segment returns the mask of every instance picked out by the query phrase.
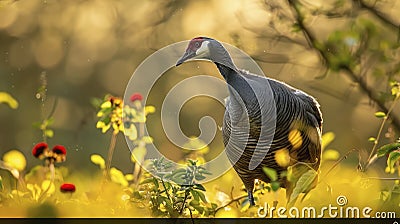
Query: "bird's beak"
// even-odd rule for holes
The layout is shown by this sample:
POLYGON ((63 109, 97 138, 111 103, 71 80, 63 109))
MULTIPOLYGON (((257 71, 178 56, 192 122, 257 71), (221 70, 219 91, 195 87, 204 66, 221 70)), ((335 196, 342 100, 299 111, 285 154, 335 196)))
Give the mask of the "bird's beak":
POLYGON ((179 66, 180 65, 189 59, 192 58, 196 55, 196 53, 191 51, 186 51, 184 55, 177 61, 176 66, 179 66))

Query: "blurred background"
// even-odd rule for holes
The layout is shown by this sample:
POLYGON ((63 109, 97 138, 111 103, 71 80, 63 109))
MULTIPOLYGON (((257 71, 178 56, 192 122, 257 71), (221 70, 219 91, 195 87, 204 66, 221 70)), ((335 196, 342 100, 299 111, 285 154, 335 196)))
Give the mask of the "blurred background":
MULTIPOLYGON (((61 144, 68 148, 68 158, 64 165, 73 170, 91 170, 96 168, 89 160, 90 154, 97 153, 106 156, 111 135, 104 135, 96 127, 96 108, 90 104, 94 97, 102 98, 107 93, 122 97, 133 72, 144 59, 159 49, 171 44, 198 36, 207 36, 235 46, 247 53, 255 60, 267 76, 283 81, 316 97, 321 105, 324 119, 324 132, 334 132, 336 137, 329 147, 338 150, 342 155, 353 148, 370 151, 373 144, 367 138, 376 135, 382 120, 375 117, 374 112, 388 110, 392 102, 390 81, 399 80, 400 60, 399 43, 400 1, 336 0, 291 1, 253 0, 249 1, 207 0, 188 1, 142 0, 135 1, 91 0, 68 1, 42 0, 0 0, 0 92, 7 92, 19 102, 18 109, 12 109, 5 104, 0 104, 0 155, 11 149, 17 149, 23 152, 28 159, 28 168, 41 163, 30 156, 33 145, 42 140, 41 132, 32 125, 51 112, 54 102, 58 101, 53 115, 55 122, 50 126, 54 131, 54 137, 48 140, 50 145, 61 144), (46 100, 37 99, 38 89, 46 82, 46 100)), ((158 80, 147 99, 146 104, 156 106, 157 112, 148 117, 147 128, 155 143, 170 159, 179 160, 183 155, 180 149, 168 141, 161 127, 160 110, 164 97, 176 83, 195 75, 211 75, 222 79, 213 64, 205 62, 192 62, 169 70, 158 80)), ((181 130, 188 136, 199 136, 198 122, 204 115, 212 116, 221 127, 224 107, 215 100, 207 97, 199 97, 186 102, 180 113, 181 130)), ((118 139, 112 164, 127 172, 133 168, 125 141, 122 135, 118 139)), ((385 137, 381 144, 394 140, 399 130, 399 108, 395 107, 390 121, 384 128, 385 137)), ((210 145, 210 159, 223 149, 221 134, 218 130, 217 135, 210 145)), ((357 161, 357 156, 353 155, 347 161, 357 161)))

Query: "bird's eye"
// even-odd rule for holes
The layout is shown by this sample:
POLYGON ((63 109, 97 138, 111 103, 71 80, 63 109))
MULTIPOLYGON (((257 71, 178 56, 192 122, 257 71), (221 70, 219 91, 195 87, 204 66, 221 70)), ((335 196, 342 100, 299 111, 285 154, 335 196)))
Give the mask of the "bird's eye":
POLYGON ((195 44, 194 44, 196 48, 199 48, 200 46, 200 42, 195 42, 195 44))

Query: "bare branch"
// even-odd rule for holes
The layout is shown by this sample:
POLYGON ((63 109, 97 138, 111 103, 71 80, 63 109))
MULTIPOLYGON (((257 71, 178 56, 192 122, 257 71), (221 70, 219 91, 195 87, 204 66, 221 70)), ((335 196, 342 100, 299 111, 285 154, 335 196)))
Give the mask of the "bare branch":
POLYGON ((219 207, 215 209, 215 213, 219 211, 219 210, 224 208, 235 202, 238 202, 243 199, 248 197, 247 193, 246 195, 244 195, 234 198, 224 205, 219 207))
MULTIPOLYGON (((288 3, 292 10, 295 18, 296 22, 313 49, 316 50, 324 64, 327 64, 328 60, 327 53, 321 49, 317 47, 318 40, 314 35, 304 23, 304 19, 299 7, 300 3, 296 0, 288 0, 288 3)), ((364 79, 356 74, 350 67, 346 66, 342 66, 341 69, 344 73, 360 86, 361 90, 368 95, 368 96, 383 112, 387 113, 389 110, 383 101, 379 99, 379 98, 371 88, 367 84, 364 79)), ((390 115, 392 123, 397 130, 400 131, 400 120, 396 116, 390 115)))
POLYGON ((362 9, 366 10, 373 14, 383 22, 388 25, 392 27, 391 28, 400 30, 400 24, 397 24, 395 20, 384 13, 380 11, 373 5, 368 5, 365 1, 361 0, 353 0, 354 3, 358 4, 361 8, 362 9))

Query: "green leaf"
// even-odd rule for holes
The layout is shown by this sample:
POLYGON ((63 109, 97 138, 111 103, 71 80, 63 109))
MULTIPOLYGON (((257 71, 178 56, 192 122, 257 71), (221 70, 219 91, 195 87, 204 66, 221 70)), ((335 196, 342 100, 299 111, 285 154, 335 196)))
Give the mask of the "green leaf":
POLYGON ((264 173, 268 176, 271 181, 275 181, 279 178, 278 177, 276 170, 271 168, 265 167, 262 168, 264 173))
POLYGON ((206 191, 206 190, 203 185, 199 184, 195 184, 195 189, 201 190, 202 191, 206 191))
POLYGON ((102 156, 101 156, 97 154, 92 154, 90 160, 91 158, 91 162, 97 165, 100 165, 98 166, 102 169, 105 169, 105 161, 102 156))
POLYGON ((14 98, 8 93, 4 92, 0 92, 0 103, 3 103, 8 104, 9 107, 13 109, 17 109, 18 107, 18 101, 14 98))
POLYGON ((143 197, 140 193, 139 191, 134 191, 133 194, 133 198, 138 199, 143 199, 143 197))
POLYGON ((163 196, 158 196, 157 199, 158 204, 163 204, 166 205, 162 202, 168 201, 168 198, 167 198, 163 196))
POLYGON ((290 195, 289 204, 293 203, 297 199, 300 194, 301 193, 308 192, 312 186, 312 185, 317 177, 317 174, 315 170, 310 169, 302 175, 301 176, 296 183, 295 187, 293 190, 292 194, 290 195))
POLYGON ((176 174, 186 173, 186 169, 182 168, 178 168, 180 169, 177 169, 173 171, 172 170, 172 175, 178 175, 176 174))
POLYGON ((200 200, 198 192, 192 189, 191 188, 190 192, 193 197, 193 198, 195 201, 199 201, 200 200))
POLYGON ((98 98, 94 97, 90 99, 90 101, 91 105, 95 108, 99 108, 103 101, 101 98, 98 98))
POLYGON ((188 163, 192 166, 196 166, 197 160, 190 160, 189 158, 188 163))
POLYGON ((43 123, 47 126, 49 126, 53 124, 55 120, 55 118, 53 117, 51 117, 45 120, 44 121, 43 123))
POLYGON ((184 179, 185 174, 181 174, 179 175, 175 175, 171 177, 171 179, 173 182, 181 184, 186 182, 184 179))
POLYGON ((164 184, 167 190, 171 189, 171 183, 169 182, 164 181, 164 184))
POLYGON ((272 191, 276 192, 277 191, 278 191, 280 187, 280 183, 277 181, 272 181, 271 183, 271 187, 272 191))
POLYGON ((48 138, 52 138, 54 135, 54 131, 50 129, 48 129, 44 131, 44 133, 48 138))
POLYGON ((376 142, 376 138, 375 137, 371 137, 367 140, 370 142, 374 142, 375 143, 376 142))
POLYGON ((393 168, 395 164, 400 158, 400 150, 393 150, 395 151, 391 151, 387 160, 387 163, 388 167, 393 168))
POLYGON ((138 184, 141 185, 151 183, 153 182, 153 178, 151 177, 146 179, 145 179, 138 184))
POLYGON ((33 125, 32 126, 36 128, 40 129, 42 125, 42 122, 35 122, 31 124, 33 125))
POLYGON ((173 212, 173 207, 170 200, 166 197, 164 197, 164 202, 166 207, 169 213, 170 211, 170 213, 173 212))
POLYGON ((193 200, 189 202, 190 207, 191 206, 201 214, 204 212, 204 207, 201 206, 199 202, 200 201, 193 200))
POLYGON ((374 115, 378 118, 382 118, 386 117, 386 114, 383 112, 376 112, 374 115))
POLYGON ((381 147, 377 150, 377 156, 379 157, 383 157, 381 156, 387 155, 393 151, 394 150, 396 150, 400 148, 400 143, 390 143, 392 144, 388 144, 381 147))
POLYGON ((192 195, 194 200, 198 201, 200 200, 205 203, 207 203, 207 200, 205 194, 202 192, 197 190, 191 189, 190 192, 192 195))
POLYGON ((207 203, 207 201, 204 193, 200 191, 195 190, 194 189, 195 193, 196 191, 199 196, 202 202, 203 201, 205 203, 207 203))
POLYGON ((205 208, 201 206, 195 206, 197 205, 193 206, 192 207, 197 210, 200 214, 203 214, 205 208))
POLYGON ((204 169, 199 169, 199 173, 209 175, 213 174, 212 173, 205 169, 206 168, 200 167, 198 168, 202 168, 204 169))
POLYGON ((153 177, 152 180, 153 180, 153 184, 154 184, 156 189, 159 189, 159 182, 157 178, 153 177))
POLYGON ((112 119, 108 116, 103 118, 99 121, 101 121, 106 125, 110 124, 111 120, 112 119))
POLYGON ((192 200, 189 204, 193 206, 194 205, 198 205, 201 203, 197 200, 192 200))
POLYGON ((195 180, 201 181, 199 180, 204 180, 206 177, 200 174, 195 174, 195 180))

